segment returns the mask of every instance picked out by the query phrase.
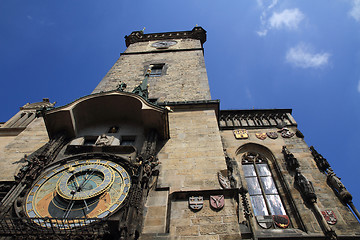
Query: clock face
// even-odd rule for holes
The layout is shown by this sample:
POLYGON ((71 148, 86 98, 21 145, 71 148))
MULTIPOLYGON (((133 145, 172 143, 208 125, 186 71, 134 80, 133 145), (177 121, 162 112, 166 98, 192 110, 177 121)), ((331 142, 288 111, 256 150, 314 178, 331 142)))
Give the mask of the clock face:
MULTIPOLYGON (((103 218, 109 215, 113 212, 118 209, 128 194, 130 187, 130 176, 126 170, 120 165, 110 161, 97 159, 83 160, 73 161, 53 169, 44 174, 36 183, 29 192, 26 198, 25 210, 28 217, 33 218, 103 218)), ((41 222, 37 221, 42 226, 41 222)))
POLYGON ((159 41, 152 44, 151 46, 159 49, 164 49, 174 45, 178 43, 177 42, 172 40, 173 41, 159 41))

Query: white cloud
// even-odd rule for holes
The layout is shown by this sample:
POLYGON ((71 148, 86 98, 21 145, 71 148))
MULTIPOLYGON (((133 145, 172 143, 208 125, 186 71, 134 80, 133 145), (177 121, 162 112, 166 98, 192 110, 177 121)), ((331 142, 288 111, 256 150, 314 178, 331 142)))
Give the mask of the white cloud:
POLYGON ((286 9, 281 12, 273 12, 273 8, 278 4, 278 0, 267 0, 269 1, 261 0, 257 0, 258 5, 262 10, 260 17, 261 26, 259 31, 256 31, 257 34, 262 37, 267 35, 268 31, 271 29, 288 29, 292 30, 297 29, 300 23, 305 17, 303 13, 297 8, 291 9, 286 9), (267 17, 272 13, 271 17, 267 17))
POLYGON ((360 22, 360 0, 352 0, 352 8, 349 12, 349 15, 355 19, 356 21, 360 22))
POLYGON ((360 94, 360 80, 359 80, 357 88, 357 89, 360 94))
POLYGON ((301 43, 295 47, 291 48, 290 48, 286 54, 286 61, 292 64, 297 67, 306 68, 319 68, 324 66, 328 64, 328 62, 330 55, 329 53, 314 53, 311 48, 311 47, 302 43, 301 43))
POLYGON ((262 8, 262 14, 261 12, 260 18, 261 26, 262 30, 255 32, 260 36, 266 36, 268 31, 267 26, 266 28, 267 22, 267 15, 269 11, 277 5, 278 1, 279 0, 267 0, 269 1, 261 0, 257 0, 257 3, 260 8, 262 8))
POLYGON ((295 8, 296 9, 286 9, 280 13, 274 12, 272 16, 270 17, 269 22, 271 28, 275 28, 277 29, 284 28, 293 29, 297 29, 298 26, 300 22, 304 19, 304 15, 303 14, 299 9, 295 8))

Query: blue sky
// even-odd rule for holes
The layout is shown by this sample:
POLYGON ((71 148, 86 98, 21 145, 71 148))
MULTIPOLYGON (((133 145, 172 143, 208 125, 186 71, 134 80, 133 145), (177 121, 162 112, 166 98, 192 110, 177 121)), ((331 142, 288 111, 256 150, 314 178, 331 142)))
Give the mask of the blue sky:
POLYGON ((47 96, 61 106, 91 92, 125 49, 124 36, 146 27, 145 33, 190 30, 197 24, 208 30, 208 40, 205 44, 205 59, 213 99, 221 99, 221 109, 236 109, 291 108, 308 145, 313 145, 330 163, 337 174, 354 197, 354 203, 360 208, 360 190, 357 184, 360 166, 360 158, 358 153, 360 132, 360 0, 333 0, 301 1, 292 0, 224 1, 194 0, 168 1, 68 0, 59 1, 37 0, 0 0, 0 76, 1 80, 0 99, 1 104, 0 121, 6 121, 17 112, 19 107, 28 102, 36 102, 47 96))

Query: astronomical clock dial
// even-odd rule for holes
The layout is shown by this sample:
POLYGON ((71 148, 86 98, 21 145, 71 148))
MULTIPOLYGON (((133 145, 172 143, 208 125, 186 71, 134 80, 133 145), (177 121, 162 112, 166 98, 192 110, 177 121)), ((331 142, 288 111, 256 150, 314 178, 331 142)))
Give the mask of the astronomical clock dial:
MULTIPOLYGON (((121 204, 125 199, 128 194, 130 187, 130 176, 126 170, 120 165, 110 161, 97 159, 91 159, 89 160, 81 160, 70 162, 65 165, 57 167, 44 174, 36 183, 29 192, 26 198, 26 203, 25 208, 27 216, 31 218, 91 218, 104 218, 119 208, 121 204)), ((47 226, 40 221, 38 224, 47 226)))
POLYGON ((174 45, 178 43, 175 41, 163 40, 165 41, 158 41, 152 44, 151 46, 156 48, 161 49, 169 48, 169 47, 174 45))

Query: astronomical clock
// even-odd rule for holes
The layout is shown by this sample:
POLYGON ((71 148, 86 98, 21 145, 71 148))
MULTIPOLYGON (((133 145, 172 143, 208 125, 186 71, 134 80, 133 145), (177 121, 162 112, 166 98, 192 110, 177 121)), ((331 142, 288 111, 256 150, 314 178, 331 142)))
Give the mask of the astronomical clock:
POLYGON ((71 218, 97 218, 102 219, 119 209, 119 208, 126 198, 129 192, 131 185, 131 177, 127 170, 119 164, 110 161, 99 159, 88 159, 86 160, 77 160, 68 162, 64 165, 51 167, 37 180, 26 196, 25 211, 26 215, 31 218, 71 218))
MULTIPOLYGON (((88 239, 137 239, 141 232, 143 217, 143 209, 149 189, 156 181, 157 151, 157 142, 168 138, 168 128, 167 109, 150 103, 147 98, 134 92, 126 92, 121 89, 108 92, 94 94, 81 98, 70 104, 56 109, 46 109, 41 113, 44 119, 50 140, 46 145, 25 159, 28 164, 22 169, 16 177, 18 184, 15 189, 19 194, 13 204, 15 212, 20 219, 21 232, 16 228, 10 235, 23 234, 25 230, 32 235, 37 234, 37 238, 51 238, 55 237, 68 239, 82 237, 88 239), (113 111, 120 108, 124 111, 113 111)), ((147 85, 137 87, 143 92, 147 90, 147 85)))

